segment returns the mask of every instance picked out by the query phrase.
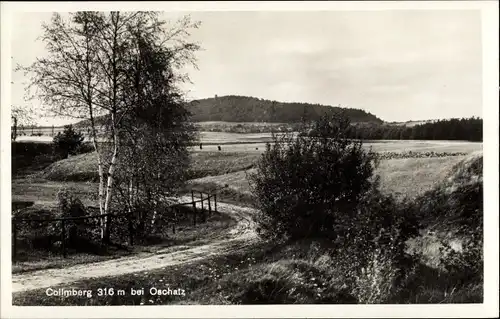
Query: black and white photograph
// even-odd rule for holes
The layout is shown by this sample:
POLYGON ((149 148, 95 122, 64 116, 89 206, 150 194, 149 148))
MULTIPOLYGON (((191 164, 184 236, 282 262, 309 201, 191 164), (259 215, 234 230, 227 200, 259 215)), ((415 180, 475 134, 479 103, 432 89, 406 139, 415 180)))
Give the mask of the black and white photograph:
POLYGON ((375 313, 394 316, 490 316, 498 315, 498 1, 422 2, 422 7, 410 1, 320 2, 307 7, 307 2, 224 2, 120 3, 68 3, 26 4, 3 1, 2 10, 2 70, 2 304, 10 308, 1 316, 50 317, 88 317, 110 308, 93 306, 128 306, 105 315, 228 317, 271 316, 306 317, 370 316, 371 310, 354 314, 362 306, 385 305, 375 313), (408 310, 390 311, 395 306, 408 305, 408 310))

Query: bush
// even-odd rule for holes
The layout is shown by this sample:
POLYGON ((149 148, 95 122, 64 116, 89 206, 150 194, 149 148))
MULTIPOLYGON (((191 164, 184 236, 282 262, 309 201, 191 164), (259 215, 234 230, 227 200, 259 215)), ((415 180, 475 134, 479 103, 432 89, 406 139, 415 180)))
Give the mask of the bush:
POLYGON ((75 149, 74 153, 75 155, 79 154, 82 154, 94 152, 94 147, 91 142, 86 142, 81 144, 75 149))
MULTIPOLYGON (((58 206, 58 215, 63 218, 78 217, 82 217, 87 215, 85 207, 78 197, 75 195, 75 191, 70 188, 64 188, 58 192, 57 196, 58 206)), ((79 242, 90 237, 90 229, 94 222, 86 219, 79 220, 75 220, 65 221, 66 228, 67 226, 66 239, 72 245, 77 247, 79 242)))
POLYGON ((37 171, 42 169, 54 162, 60 159, 60 156, 54 154, 53 144, 36 142, 11 142, 12 168, 12 172, 13 176, 27 174, 33 171, 37 171))
POLYGON ((72 125, 66 125, 62 134, 60 131, 53 139, 54 148, 56 152, 60 154, 65 158, 69 155, 75 155, 77 150, 81 145, 84 139, 83 134, 77 132, 73 129, 72 125))
POLYGON ((406 243, 409 239, 418 236, 419 224, 412 211, 408 210, 409 204, 405 202, 401 203, 396 201, 392 196, 382 194, 375 183, 370 191, 363 196, 354 210, 355 212, 344 224, 337 228, 338 237, 336 241, 337 247, 342 247, 337 255, 337 259, 345 262, 336 265, 344 273, 346 280, 353 289, 353 293, 360 303, 385 303, 394 295, 398 293, 402 284, 412 273, 417 260, 407 252, 406 243))
POLYGON ((258 162, 256 172, 249 175, 249 181, 261 212, 256 219, 260 235, 267 238, 278 239, 299 239, 314 236, 335 239, 337 226, 344 225, 356 206, 362 195, 369 190, 373 182, 372 177, 376 162, 375 153, 362 149, 362 142, 345 139, 345 134, 350 122, 341 115, 323 117, 315 124, 317 135, 313 137, 300 136, 296 137, 287 134, 274 137, 274 144, 266 144, 266 150, 258 162))

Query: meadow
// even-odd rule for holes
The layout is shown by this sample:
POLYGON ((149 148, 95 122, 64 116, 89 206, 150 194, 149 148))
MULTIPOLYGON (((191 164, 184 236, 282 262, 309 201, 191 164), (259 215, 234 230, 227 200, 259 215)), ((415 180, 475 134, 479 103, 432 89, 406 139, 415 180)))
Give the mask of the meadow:
MULTIPOLYGON (((482 150, 482 143, 449 141, 398 141, 366 141, 364 146, 382 154, 403 154, 403 158, 382 158, 376 172, 381 178, 381 186, 384 191, 403 196, 413 197, 421 194, 443 179, 452 167, 468 154, 482 150), (417 157, 426 152, 435 152, 427 157, 417 157), (433 156, 439 154, 444 157, 433 156)), ((202 149, 198 146, 191 148, 191 167, 189 173, 189 186, 202 190, 225 189, 220 191, 232 202, 245 198, 245 204, 249 203, 250 189, 246 175, 251 172, 260 156, 265 150, 265 142, 252 142, 271 138, 270 134, 265 133, 247 134, 216 132, 201 132, 202 149)), ((98 179, 95 153, 85 153, 51 163, 44 156, 42 166, 36 164, 34 169, 22 169, 30 171, 28 176, 14 176, 12 186, 12 198, 16 201, 31 201, 44 205, 53 203, 58 190, 63 186, 69 186, 79 190, 83 200, 87 205, 96 202, 87 195, 95 193, 96 185, 98 179)), ((13 162, 30 162, 21 154, 14 154, 13 162)))

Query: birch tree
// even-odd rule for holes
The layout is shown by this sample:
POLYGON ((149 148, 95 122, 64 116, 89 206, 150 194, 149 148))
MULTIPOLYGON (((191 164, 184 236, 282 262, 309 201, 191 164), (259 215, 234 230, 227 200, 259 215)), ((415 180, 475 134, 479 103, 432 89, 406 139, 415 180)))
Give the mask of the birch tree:
MULTIPOLYGON (((144 234, 148 232, 145 222, 149 218, 153 227, 160 211, 164 214, 165 198, 172 195, 185 182, 189 161, 188 146, 193 143, 197 136, 194 126, 189 120, 189 113, 186 109, 186 103, 178 84, 189 79, 183 74, 175 70, 194 61, 189 53, 200 49, 196 44, 177 40, 175 33, 165 33, 165 39, 173 43, 167 46, 161 45, 149 34, 137 32, 135 38, 135 45, 139 54, 132 57, 127 74, 130 85, 128 85, 129 91, 126 95, 134 106, 123 118, 121 138, 124 142, 122 161, 119 165, 120 169, 117 185, 119 192, 118 200, 121 206, 127 206, 130 212, 135 211, 139 220, 137 234, 144 234)), ((189 18, 179 21, 181 26, 189 24, 189 18)), ((171 219, 171 217, 161 213, 162 218, 171 219)))
MULTIPOLYGON (((184 38, 190 34, 186 31, 199 25, 184 18, 169 28, 156 12, 77 12, 64 19, 58 14, 54 14, 50 23, 43 25, 43 34, 41 38, 46 44, 48 53, 47 57, 37 59, 32 65, 23 68, 31 77, 29 92, 36 88, 35 94, 31 97, 41 99, 53 114, 79 118, 87 120, 90 126, 91 137, 97 156, 99 180, 99 201, 100 213, 104 215, 110 214, 117 167, 120 157, 125 119, 130 115, 132 110, 142 101, 147 101, 154 92, 135 90, 136 94, 129 96, 136 83, 131 81, 130 70, 140 61, 141 53, 138 46, 138 39, 147 39, 152 47, 173 46, 171 50, 165 50, 170 56, 169 62, 173 68, 181 69, 186 63, 194 62, 194 52, 198 49, 197 45, 187 42, 184 38), (101 117, 102 125, 96 125, 96 117, 101 117)), ((109 224, 104 217, 101 232, 102 239, 109 238, 109 224)), ((185 81, 189 79, 181 72, 174 77, 178 81, 185 81)), ((136 75, 142 73, 141 69, 136 69, 136 75)))

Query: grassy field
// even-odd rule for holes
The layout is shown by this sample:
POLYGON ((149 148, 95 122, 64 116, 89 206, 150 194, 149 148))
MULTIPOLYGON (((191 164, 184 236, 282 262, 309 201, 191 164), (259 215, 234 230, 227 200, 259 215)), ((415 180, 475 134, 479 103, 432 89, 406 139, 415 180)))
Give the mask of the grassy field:
MULTIPOLYGON (((399 140, 395 141, 389 140, 384 141, 368 141, 363 144, 367 148, 371 148, 376 152, 428 152, 432 151, 437 152, 447 152, 451 153, 460 152, 468 153, 480 150, 482 150, 482 143, 468 142, 442 141, 403 141, 399 140)), ((266 133, 254 134, 221 133, 213 132, 207 132, 207 136, 211 137, 206 141, 211 141, 210 144, 204 145, 202 150, 197 147, 193 147, 192 150, 213 152, 218 150, 218 145, 221 145, 221 152, 261 153, 265 150, 266 142, 270 137, 266 137, 266 133), (251 139, 246 140, 242 135, 254 135, 251 139), (218 134, 222 135, 220 139, 215 138, 218 134), (262 139, 265 141, 258 141, 262 139)))
POLYGON ((70 188, 74 189, 75 193, 82 201, 86 205, 96 205, 96 199, 95 195, 98 189, 98 185, 96 183, 88 182, 67 182, 63 183, 41 179, 17 179, 12 181, 12 201, 14 202, 18 201, 33 202, 35 206, 41 209, 46 208, 55 208, 57 193, 64 188, 70 188))
MULTIPOLYGON (((366 147, 373 146, 374 151, 402 151, 406 150, 421 151, 430 151, 463 152, 470 152, 482 149, 482 143, 459 141, 427 141, 405 140, 379 140, 375 141, 366 141, 366 147)), ((249 150, 255 150, 256 146, 261 151, 265 149, 265 143, 272 140, 271 133, 240 133, 218 132, 200 131, 200 143, 211 147, 203 147, 203 150, 211 151, 217 149, 217 145, 228 145, 222 149, 237 152, 249 150), (237 149, 228 148, 229 146, 233 147, 237 146, 237 149)), ((53 137, 47 134, 40 136, 32 136, 28 135, 18 137, 18 141, 51 142, 53 137)), ((200 150, 198 145, 192 149, 200 150)))
MULTIPOLYGON (((202 151, 192 151, 192 162, 190 171, 191 185, 203 190, 208 190, 227 186, 226 195, 234 195, 236 199, 249 198, 249 187, 246 177, 246 172, 251 172, 263 149, 255 151, 255 147, 248 144, 223 146, 222 151, 210 150, 210 146, 204 146, 202 151), (251 151, 243 151, 249 147, 251 151)), ((52 201, 62 185, 58 183, 47 183, 46 180, 62 182, 67 186, 79 189, 84 201, 88 202, 87 194, 95 192, 95 184, 89 183, 98 181, 96 160, 94 152, 71 157, 54 163, 33 175, 30 179, 24 179, 14 180, 12 186, 13 200, 34 201, 41 204, 52 201)), ((461 160, 464 156, 449 156, 444 157, 389 159, 382 160, 376 172, 381 178, 382 189, 387 192, 409 196, 415 196, 422 193, 444 177, 449 169, 457 162, 461 160)), ((394 141, 369 144, 365 145, 381 152, 407 151, 420 152, 428 151, 441 152, 460 152, 469 153, 482 149, 482 144, 453 142, 447 143, 433 141, 429 142, 411 141, 394 141)), ((239 134, 221 133, 228 135, 245 135, 239 134)))
POLYGON ((221 175, 248 169, 252 168, 255 163, 261 154, 249 153, 227 152, 201 152, 195 151, 191 153, 192 158, 191 169, 191 178, 197 178, 206 176, 221 175))
MULTIPOLYGON (((419 195, 430 189, 445 178, 455 164, 463 160, 464 156, 449 156, 451 157, 431 158, 417 158, 381 160, 376 172, 381 178, 381 187, 383 191, 400 196, 414 197, 419 195)), ((228 186, 235 194, 250 195, 250 187, 247 178, 247 174, 254 172, 254 169, 249 169, 222 175, 205 177, 192 180, 191 183, 199 188, 212 188, 228 186)))

